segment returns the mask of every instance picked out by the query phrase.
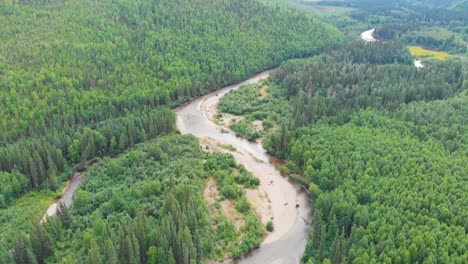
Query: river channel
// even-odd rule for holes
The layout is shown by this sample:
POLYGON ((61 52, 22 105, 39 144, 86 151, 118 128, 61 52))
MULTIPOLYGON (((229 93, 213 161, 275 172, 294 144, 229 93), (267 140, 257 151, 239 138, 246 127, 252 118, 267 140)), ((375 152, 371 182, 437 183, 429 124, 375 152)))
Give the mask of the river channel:
POLYGON ((271 263, 286 263, 290 264, 299 263, 307 241, 308 232, 310 225, 311 205, 305 192, 301 190, 301 187, 291 182, 280 174, 273 163, 272 158, 259 143, 249 141, 243 138, 236 136, 233 132, 220 127, 213 121, 216 113, 216 107, 221 97, 230 91, 238 89, 247 84, 253 84, 269 77, 270 71, 264 71, 240 83, 234 84, 194 100, 187 104, 177 109, 177 126, 182 134, 192 134, 204 142, 208 141, 217 144, 232 145, 237 150, 231 152, 238 163, 242 164, 256 177, 260 179, 260 184, 258 188, 259 193, 265 195, 268 199, 255 199, 254 195, 247 195, 249 200, 255 200, 257 213, 264 224, 269 220, 273 220, 274 231, 267 234, 260 247, 242 258, 237 262, 244 263, 271 263))
MULTIPOLYGON (((271 220, 274 226, 274 231, 266 235, 259 248, 244 256, 240 260, 230 261, 235 263, 282 264, 292 264, 299 263, 307 242, 312 206, 306 194, 299 185, 294 184, 280 174, 273 163, 273 159, 265 150, 261 144, 238 137, 232 132, 218 126, 214 121, 214 117, 219 99, 228 92, 240 88, 245 85, 257 83, 269 77, 270 71, 264 71, 240 83, 234 84, 193 100, 177 109, 177 126, 182 134, 192 134, 200 139, 216 144, 225 144, 233 146, 236 150, 231 153, 238 163, 242 164, 256 177, 260 179, 260 184, 257 191, 247 191, 247 198, 252 202, 263 224, 271 220), (262 196, 261 200, 258 196, 262 196)), ((72 204, 75 192, 83 180, 80 173, 75 173, 63 191, 63 196, 50 206, 41 222, 57 213, 57 208, 61 202, 68 207, 72 204)))

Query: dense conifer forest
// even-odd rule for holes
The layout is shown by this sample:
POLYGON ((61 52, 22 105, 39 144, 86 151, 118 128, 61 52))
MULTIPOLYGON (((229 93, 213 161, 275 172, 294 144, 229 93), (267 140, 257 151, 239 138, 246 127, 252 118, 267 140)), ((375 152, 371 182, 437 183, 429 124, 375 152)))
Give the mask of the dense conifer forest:
POLYGON ((224 96, 218 108, 222 111, 246 117, 230 127, 237 133, 251 139, 264 136, 264 144, 272 154, 289 160, 281 169, 308 187, 309 193, 314 201, 314 216, 307 246, 303 259, 303 263, 464 263, 466 259, 466 236, 467 162, 468 152, 467 131, 468 101, 466 75, 461 64, 453 61, 434 63, 418 69, 407 60, 407 51, 404 47, 388 43, 352 43, 342 49, 316 57, 286 62, 265 83, 244 88, 224 96), (374 54, 384 53, 393 49, 394 61, 386 60, 384 56, 374 59, 374 54), (252 123, 261 120, 264 130, 255 129, 252 123), (258 91, 268 85, 268 97, 258 91))
MULTIPOLYGON (((289 6, 299 10, 306 10, 345 31, 350 39, 355 39, 362 30, 375 28, 374 37, 381 40, 397 40, 407 45, 421 46, 427 49, 447 52, 467 62, 468 51, 467 47, 468 41, 468 8, 466 0, 341 0, 320 0, 316 1, 288 0, 275 0, 274 2, 289 6)), ((425 54, 421 57, 428 58, 425 54)))
MULTIPOLYGON (((322 23, 280 8, 268 8, 253 0, 243 1, 106 1, 77 0, 73 1, 7 1, 0 4, 3 41, 0 48, 1 76, 0 169, 9 172, 14 170, 28 176, 28 184, 15 190, 16 196, 31 188, 54 188, 56 179, 45 177, 49 170, 62 172, 66 163, 86 160, 106 154, 113 154, 148 137, 155 137, 154 123, 164 122, 165 114, 158 114, 152 109, 163 106, 174 106, 190 98, 242 79, 251 74, 276 65, 289 58, 309 56, 332 46, 340 40, 340 32, 322 23)), ((8 201, 13 197, 3 197, 8 201)))
MULTIPOLYGON (((121 153, 136 144, 173 131, 175 115, 164 107, 174 107, 190 99, 242 79, 256 72, 275 66, 288 58, 309 56, 333 47, 344 39, 336 28, 301 14, 279 7, 268 7, 253 0, 241 1, 207 0, 185 1, 112 0, 36 1, 7 1, 0 2, 0 19, 2 40, 0 44, 0 200, 2 231, 1 237, 10 242, 8 222, 21 217, 25 223, 31 216, 22 204, 36 195, 23 196, 33 190, 52 190, 39 194, 42 202, 58 194, 73 169, 84 170, 93 159, 121 153)), ((21 222, 21 229, 28 225, 21 222)))
MULTIPOLYGON (((234 119, 230 127, 237 135, 262 144, 271 155, 282 160, 276 164, 280 173, 305 188, 313 206, 307 242, 300 263, 466 263, 468 258, 467 218, 468 183, 468 41, 466 0, 335 0, 329 1, 255 0, 5 0, 0 3, 0 186, 0 263, 80 263, 101 264, 154 263, 185 264, 222 262, 244 256, 261 245, 268 233, 278 229, 271 221, 266 222, 248 197, 248 192, 262 187, 261 179, 254 176, 230 154, 221 153, 191 135, 181 135, 176 126, 176 108, 191 100, 265 70, 277 67, 266 80, 226 94, 220 100, 214 122, 221 122, 228 113, 234 119), (55 216, 41 220, 50 205, 61 198, 67 182, 77 172, 83 181, 73 195, 71 208, 60 204, 55 216), (367 43, 357 39, 360 32, 373 28, 377 42, 367 43), (415 54, 409 45, 427 52, 447 51, 443 58, 415 54), (423 68, 414 67, 415 57, 423 60, 423 68)), ((232 145, 217 145, 228 152, 237 152, 232 145)))
POLYGON ((216 153, 208 154, 202 151, 196 139, 190 136, 171 135, 140 144, 116 158, 106 158, 90 167, 86 173, 87 181, 77 192, 72 210, 61 206, 57 217, 50 219, 43 225, 33 225, 29 238, 22 234, 13 234, 11 257, 3 244, 0 248, 0 258, 3 263, 174 263, 198 263, 208 257, 214 259, 241 255, 257 247, 264 232, 262 227, 243 196, 243 188, 254 188, 259 182, 239 164, 238 166, 230 155, 216 153), (242 213, 244 225, 236 227, 221 214, 210 216, 208 207, 202 198, 204 182, 208 177, 215 177, 223 196, 235 203, 242 213))
POLYGON ((211 155, 207 166, 201 164, 202 155, 195 140, 175 137, 127 152, 132 146, 175 131, 175 114, 164 107, 174 107, 192 98, 245 78, 254 73, 277 65, 286 59, 313 55, 335 46, 343 40, 342 35, 336 28, 305 16, 279 7, 268 7, 253 0, 243 1, 146 1, 77 0, 73 1, 3 1, 0 5, 1 36, 0 53, 0 236, 0 263, 56 263, 192 263, 204 260, 239 256, 258 246, 264 231, 242 194, 243 188, 254 187, 259 181, 240 167, 241 175, 236 178, 228 171, 234 160, 211 155), (244 217, 245 225, 236 227, 220 213, 212 215, 201 200, 201 191, 207 175, 215 177, 223 196, 232 200, 244 217), (72 209, 61 208, 57 219, 51 219, 44 225, 37 224, 54 197, 59 196, 66 180, 73 174, 71 170, 84 170, 99 159, 110 156, 123 155, 115 159, 106 158, 90 168, 84 175, 87 183, 78 190, 72 209), (212 233, 213 225, 219 231, 212 233))

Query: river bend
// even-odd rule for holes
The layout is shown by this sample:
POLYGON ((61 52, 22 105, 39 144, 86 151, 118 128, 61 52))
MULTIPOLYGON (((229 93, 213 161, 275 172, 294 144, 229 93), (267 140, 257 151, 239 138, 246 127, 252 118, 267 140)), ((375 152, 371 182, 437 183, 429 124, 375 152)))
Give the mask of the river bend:
MULTIPOLYGON (((242 164, 256 177, 260 179, 259 192, 267 195, 269 199, 264 199, 258 204, 254 206, 263 224, 272 219, 274 227, 274 231, 266 236, 260 247, 241 259, 239 263, 279 263, 299 263, 307 242, 308 232, 310 225, 311 205, 306 194, 299 186, 292 183, 282 176, 271 161, 271 158, 260 143, 250 142, 243 138, 236 136, 233 132, 222 129, 213 121, 217 105, 221 97, 231 90, 235 90, 247 84, 253 84, 269 77, 270 71, 264 71, 240 83, 228 86, 199 98, 177 109, 177 126, 182 134, 192 134, 201 140, 232 145, 236 150, 231 153, 238 163, 242 164)), ((249 201, 256 199, 247 193, 249 201)))

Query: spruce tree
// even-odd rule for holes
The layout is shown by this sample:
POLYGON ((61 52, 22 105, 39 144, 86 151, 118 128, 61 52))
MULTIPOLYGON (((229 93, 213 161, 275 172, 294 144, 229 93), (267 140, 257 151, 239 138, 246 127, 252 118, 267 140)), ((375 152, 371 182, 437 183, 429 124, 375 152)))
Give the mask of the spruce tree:
POLYGON ((39 178, 38 171, 36 165, 33 160, 32 157, 29 157, 28 160, 28 164, 30 180, 32 188, 33 188, 37 189, 39 186, 39 178))
POLYGON ((134 233, 133 235, 132 233, 131 240, 129 236, 128 239, 129 239, 129 243, 131 243, 131 259, 130 263, 133 264, 139 264, 140 262, 140 247, 137 239, 134 233))
POLYGON ((150 246, 148 249, 147 254, 146 252, 147 258, 147 264, 157 264, 158 256, 158 249, 154 246, 150 246))
POLYGON ((5 264, 15 264, 15 261, 11 253, 9 252, 7 248, 3 243, 4 242, 0 242, 0 260, 5 264))
POLYGON ((40 224, 33 224, 30 236, 30 239, 33 251, 39 264, 45 263, 45 259, 53 254, 53 248, 51 239, 44 225, 40 224))
POLYGON ((12 250, 13 254, 13 257, 16 263, 27 264, 38 264, 38 262, 32 248, 30 240, 23 234, 19 233, 18 233, 13 236, 13 246, 12 250))
POLYGON ((119 264, 116 251, 112 241, 110 238, 108 238, 105 243, 105 247, 104 252, 105 260, 107 264, 119 264))
POLYGON ((131 253, 132 247, 130 239, 128 239, 128 237, 124 228, 121 224, 120 230, 119 255, 119 259, 121 263, 131 263, 131 253))
MULTIPOLYGON (((103 262, 99 246, 95 240, 93 239, 91 242, 91 246, 88 253, 88 259, 87 263, 90 264, 102 264, 103 262)), ((107 259, 106 262, 107 264, 107 259)))
POLYGON ((63 226, 68 229, 70 227, 71 223, 71 216, 69 211, 67 207, 62 203, 60 203, 58 208, 57 211, 57 215, 62 222, 63 226))

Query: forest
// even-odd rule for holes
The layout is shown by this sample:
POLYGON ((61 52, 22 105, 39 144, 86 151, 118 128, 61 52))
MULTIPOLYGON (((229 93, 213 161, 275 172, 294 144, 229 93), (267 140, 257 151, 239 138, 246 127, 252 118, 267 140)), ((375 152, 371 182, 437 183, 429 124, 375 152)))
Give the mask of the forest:
POLYGON ((231 127, 236 133, 252 140, 261 137, 267 149, 276 156, 288 160, 280 169, 306 186, 314 203, 314 214, 308 243, 302 259, 303 263, 464 263, 467 257, 466 252, 467 241, 466 230, 467 170, 468 144, 467 131, 468 101, 466 72, 458 61, 434 62, 423 68, 415 68, 408 59, 408 50, 397 43, 369 43, 355 42, 337 50, 315 57, 285 62, 265 83, 245 87, 222 98, 218 109, 222 112, 245 116, 231 127), (252 124, 261 121, 263 130, 256 129, 252 124), (387 52, 394 55, 394 61, 385 59, 387 52), (380 51, 384 55, 376 59, 374 55, 380 51), (260 91, 266 87, 268 95, 260 91))
POLYGON ((1 34, 6 37, 0 45, 0 88, 2 92, 0 100, 0 168, 9 173, 15 168, 30 179, 26 189, 54 186, 53 179, 47 181, 43 174, 53 165, 60 174, 64 169, 63 164, 114 153, 144 138, 143 129, 147 137, 155 134, 147 131, 160 117, 145 116, 147 112, 162 106, 175 106, 191 98, 244 78, 263 69, 272 67, 289 58, 310 56, 339 43, 341 34, 335 28, 304 16, 281 8, 268 8, 255 1, 139 1, 98 1, 78 0, 61 2, 49 1, 6 1, 0 5, 1 34), (98 142, 87 147, 89 137, 98 142), (139 130, 129 133, 123 131, 129 127, 139 130), (117 129, 115 122, 123 122, 117 129))
POLYGON ((182 263, 193 264, 237 259, 260 246, 267 233, 276 229, 271 221, 262 223, 247 195, 247 190, 258 188, 260 181, 232 156, 201 147, 197 138, 177 132, 175 108, 191 100, 265 70, 276 68, 268 79, 227 94, 219 100, 217 121, 227 113, 239 119, 229 126, 237 135, 262 144, 271 156, 283 160, 276 165, 281 173, 304 187, 314 204, 311 225, 301 263, 466 263, 468 256, 467 218, 468 125, 467 0, 335 0, 331 1, 253 0, 5 0, 0 3, 0 209, 0 263, 47 263, 182 263), (75 193, 71 207, 59 206, 55 216, 40 221, 50 204, 62 197, 62 191, 75 171, 82 173, 83 183, 75 193), (448 53, 443 60, 426 59, 423 68, 416 68, 408 45, 448 53), (374 27, 377 43, 357 41, 360 32, 374 27), (211 190, 215 197, 208 198, 207 190, 211 190), (233 214, 226 214, 226 203, 233 214))
POLYGON ((254 188, 259 182, 229 155, 217 153, 208 154, 201 150, 197 140, 192 136, 168 135, 142 143, 115 158, 106 157, 90 167, 86 173, 87 182, 78 189, 72 209, 61 206, 57 217, 50 218, 44 225, 33 225, 28 236, 19 232, 12 235, 11 255, 6 247, 0 243, 0 258, 3 263, 160 263, 198 263, 207 258, 215 259, 236 256, 248 252, 259 244, 264 233, 264 229, 243 196, 243 188, 254 188), (208 206, 202 197, 205 180, 209 177, 215 177, 223 196, 236 204, 244 224, 236 227, 222 214, 210 215, 208 206))
POLYGON ((217 1, 199 0, 191 1, 107 0, 41 1, 11 0, 0 2, 0 33, 3 37, 0 46, 0 220, 1 239, 12 242, 8 235, 12 228, 7 225, 11 220, 22 222, 20 229, 25 230, 27 219, 40 218, 24 205, 30 201, 38 205, 33 211, 45 210, 44 204, 56 198, 74 170, 82 170, 103 157, 119 155, 134 145, 173 131, 175 116, 169 109, 179 105, 188 100, 244 78, 259 71, 273 67, 290 58, 310 56, 339 45, 344 39, 342 33, 334 27, 286 8, 266 6, 254 0, 217 1))
MULTIPOLYGON (((366 29, 375 28, 374 37, 381 40, 397 40, 407 45, 414 45, 437 51, 444 51, 466 60, 468 51, 466 47, 468 43, 467 24, 468 9, 466 0, 340 0, 330 1, 326 0, 312 1, 297 1, 293 8, 300 10, 307 10, 315 16, 319 16, 325 21, 338 27, 346 33, 349 39, 355 39, 358 34, 366 29)), ((287 5, 292 1, 284 0, 275 1, 287 5)))

